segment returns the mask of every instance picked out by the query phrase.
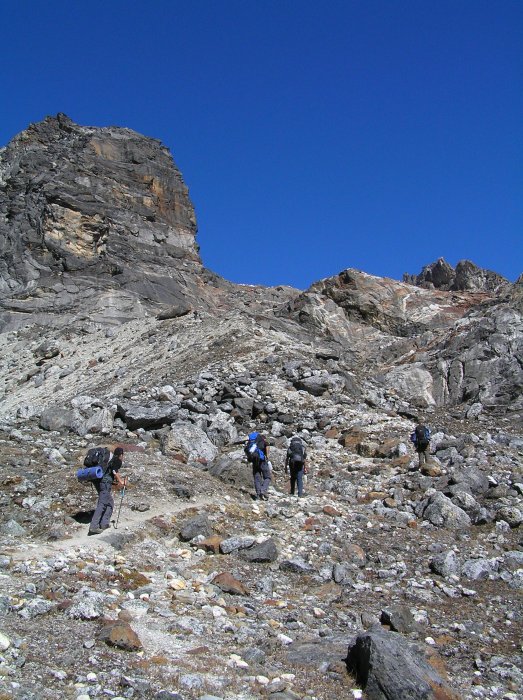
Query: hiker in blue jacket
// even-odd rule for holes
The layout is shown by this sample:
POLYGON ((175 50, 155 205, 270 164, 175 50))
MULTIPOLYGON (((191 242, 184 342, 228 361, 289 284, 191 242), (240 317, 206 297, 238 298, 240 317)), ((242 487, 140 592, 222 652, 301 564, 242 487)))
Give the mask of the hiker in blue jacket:
POLYGON ((426 426, 422 424, 418 424, 409 438, 414 445, 419 458, 419 467, 426 463, 429 455, 430 437, 431 436, 430 429, 426 426))
POLYGON ((93 535, 100 534, 105 530, 109 528, 114 505, 114 499, 112 495, 112 489, 113 483, 123 487, 126 482, 118 473, 122 465, 124 451, 122 447, 117 447, 114 451, 114 453, 109 455, 109 460, 106 465, 99 465, 103 467, 103 476, 99 479, 93 482, 95 488, 98 494, 98 499, 96 508, 91 521, 88 534, 93 535))
POLYGON ((244 450, 248 461, 252 464, 254 485, 257 500, 268 500, 268 490, 271 480, 271 471, 269 461, 269 448, 266 440, 262 435, 257 432, 252 432, 248 437, 244 450))

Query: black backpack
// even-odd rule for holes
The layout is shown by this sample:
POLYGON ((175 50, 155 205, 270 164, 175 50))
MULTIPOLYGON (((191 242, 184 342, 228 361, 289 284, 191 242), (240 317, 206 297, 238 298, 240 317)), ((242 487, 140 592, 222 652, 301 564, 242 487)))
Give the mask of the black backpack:
POLYGON ((418 425, 415 429, 416 444, 418 448, 425 449, 429 445, 430 439, 430 430, 426 426, 422 425, 418 425))
POLYGON ((84 459, 84 467, 90 467, 101 466, 102 468, 106 467, 109 461, 110 455, 110 450, 105 447, 97 447, 89 449, 84 459))
POLYGON ((305 458, 305 450, 302 442, 299 438, 295 438, 291 440, 289 448, 290 456, 290 460, 294 462, 303 462, 305 458))

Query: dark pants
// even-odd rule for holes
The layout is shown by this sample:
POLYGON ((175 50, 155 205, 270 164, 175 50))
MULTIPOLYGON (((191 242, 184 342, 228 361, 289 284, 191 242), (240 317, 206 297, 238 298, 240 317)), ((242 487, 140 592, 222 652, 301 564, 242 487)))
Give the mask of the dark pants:
POLYGON ((266 459, 262 460, 258 457, 256 457, 252 464, 253 468, 253 475, 255 491, 257 496, 266 495, 271 481, 271 473, 266 459))
POLYGON ((298 496, 303 495, 303 483, 304 467, 304 463, 291 461, 289 465, 290 471, 290 494, 294 496, 296 484, 298 488, 298 496))
POLYGON ((111 490, 112 482, 94 482, 94 485, 98 493, 98 502, 90 525, 90 529, 94 529, 105 528, 109 526, 114 506, 114 501, 111 490))
POLYGON ((426 464, 429 454, 429 446, 428 444, 425 446, 418 446, 417 449, 419 460, 419 467, 421 467, 425 462, 426 464))

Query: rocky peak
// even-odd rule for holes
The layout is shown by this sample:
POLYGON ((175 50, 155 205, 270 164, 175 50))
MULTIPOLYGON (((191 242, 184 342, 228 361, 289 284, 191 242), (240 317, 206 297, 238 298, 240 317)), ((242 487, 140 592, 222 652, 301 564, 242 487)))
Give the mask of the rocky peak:
POLYGON ((443 290, 452 291, 495 292, 508 283, 506 279, 497 273, 480 268, 472 262, 467 260, 459 261, 455 269, 441 257, 438 260, 424 267, 419 275, 404 274, 403 281, 409 284, 429 289, 433 288, 443 290))
POLYGON ((79 126, 62 113, 31 126, 12 140, 0 153, 0 288, 3 297, 4 325, 17 325, 19 314, 57 317, 89 297, 89 307, 107 309, 109 296, 113 313, 105 314, 115 318, 138 314, 136 305, 169 306, 188 306, 203 270, 196 241, 196 219, 188 191, 168 149, 159 142, 124 128, 99 128, 79 126))

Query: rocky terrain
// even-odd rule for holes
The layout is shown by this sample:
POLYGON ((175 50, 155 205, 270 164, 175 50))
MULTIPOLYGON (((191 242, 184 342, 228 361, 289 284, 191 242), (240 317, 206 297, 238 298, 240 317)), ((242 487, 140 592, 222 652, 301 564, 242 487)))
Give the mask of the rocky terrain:
POLYGON ((514 284, 465 260, 453 268, 441 259, 400 282, 349 269, 302 290, 233 285, 202 266, 196 241, 196 220, 186 187, 167 150, 158 142, 126 129, 81 127, 62 114, 29 127, 0 152, 0 699, 98 698, 323 700, 334 696, 372 700, 483 698, 513 700, 522 697, 523 477, 523 277, 514 284), (96 494, 74 476, 88 447, 99 444, 125 447, 124 470, 131 480, 125 492, 116 492, 113 527, 99 536, 86 535, 96 494), (253 500, 252 475, 241 446, 254 427, 269 437, 273 475, 268 502, 253 500), (309 454, 305 499, 291 498, 282 465, 290 436, 302 436, 309 454), (431 457, 421 470, 408 436, 419 419, 432 427, 431 457))

